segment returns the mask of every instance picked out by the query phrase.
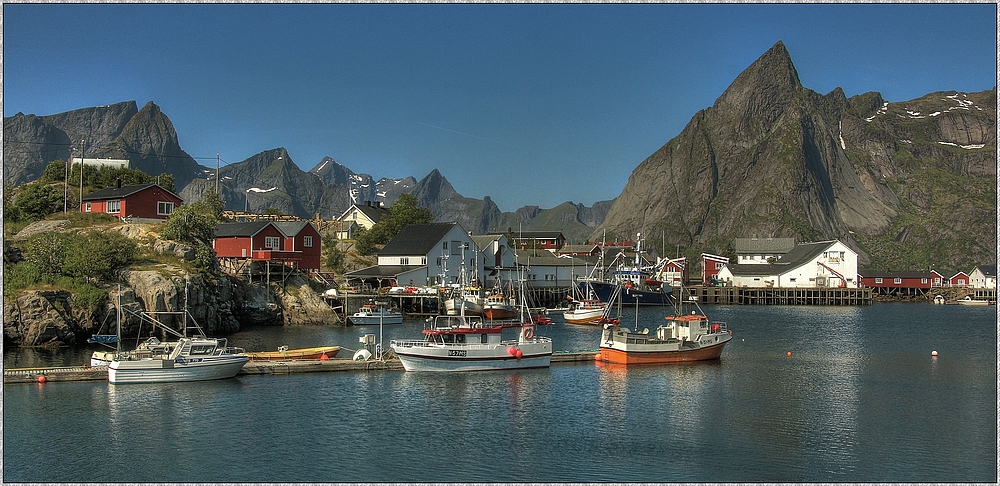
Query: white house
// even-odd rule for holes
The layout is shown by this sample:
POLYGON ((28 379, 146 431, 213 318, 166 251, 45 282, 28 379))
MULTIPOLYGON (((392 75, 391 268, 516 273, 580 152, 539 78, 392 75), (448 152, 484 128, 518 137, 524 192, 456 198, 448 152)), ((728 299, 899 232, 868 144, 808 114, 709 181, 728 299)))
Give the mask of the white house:
POLYGON ((377 265, 345 274, 349 280, 361 280, 382 285, 402 285, 429 286, 460 283, 463 272, 470 282, 482 277, 484 268, 475 244, 465 230, 457 222, 445 223, 412 224, 407 226, 377 254, 377 265))
POLYGON ((591 262, 576 257, 566 256, 555 256, 544 250, 538 250, 533 254, 529 251, 519 251, 516 257, 516 264, 521 268, 526 280, 526 286, 530 288, 557 288, 564 289, 570 287, 576 278, 587 275, 594 266, 591 262))
POLYGON ((379 202, 367 202, 363 205, 353 204, 337 219, 343 222, 352 222, 361 227, 369 229, 381 220, 382 217, 390 213, 389 209, 383 207, 379 202))
POLYGON ((775 261, 790 251, 795 247, 794 238, 734 238, 734 250, 737 255, 737 264, 765 264, 775 261))
POLYGON ((996 289, 996 267, 984 266, 977 266, 969 275, 969 283, 972 288, 991 289, 996 289))
POLYGON ((727 264, 718 272, 717 279, 729 286, 744 287, 773 287, 796 288, 839 287, 857 288, 857 253, 839 240, 800 244, 771 264, 727 264))
POLYGON ((474 235, 470 236, 478 252, 478 259, 483 268, 482 275, 483 284, 488 288, 495 286, 499 281, 504 283, 517 280, 514 254, 505 235, 501 234, 489 234, 485 235, 474 235))

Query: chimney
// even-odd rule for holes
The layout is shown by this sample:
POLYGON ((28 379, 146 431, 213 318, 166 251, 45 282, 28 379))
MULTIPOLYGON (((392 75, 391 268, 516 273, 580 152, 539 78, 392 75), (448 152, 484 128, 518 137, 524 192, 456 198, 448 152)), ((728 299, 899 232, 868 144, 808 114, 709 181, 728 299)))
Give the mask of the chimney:
POLYGON ((116 188, 119 189, 121 188, 121 180, 120 178, 116 178, 116 188))

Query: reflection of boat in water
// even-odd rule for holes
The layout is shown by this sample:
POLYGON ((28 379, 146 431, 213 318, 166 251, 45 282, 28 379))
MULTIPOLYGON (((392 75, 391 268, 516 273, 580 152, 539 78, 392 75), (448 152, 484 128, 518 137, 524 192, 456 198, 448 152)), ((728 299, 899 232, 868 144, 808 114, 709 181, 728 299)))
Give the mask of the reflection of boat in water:
POLYGON ((983 306, 991 304, 986 300, 981 300, 973 299, 968 294, 965 298, 956 300, 957 303, 962 305, 983 306))
POLYGON ((710 322, 695 301, 694 303, 698 310, 685 313, 683 304, 677 304, 674 315, 666 316, 666 324, 660 325, 654 330, 654 334, 650 335, 648 328, 641 331, 630 329, 614 322, 605 324, 601 339, 599 360, 608 363, 631 364, 660 364, 718 359, 732 336, 725 323, 719 322, 710 322))
POLYGON ((401 312, 389 310, 384 303, 372 301, 368 303, 362 304, 357 312, 348 317, 349 322, 354 325, 396 324, 401 324, 403 321, 403 316, 401 312))
POLYGON ((255 361, 301 360, 318 360, 334 358, 340 350, 340 346, 328 346, 294 349, 290 349, 286 346, 280 346, 277 351, 257 352, 246 352, 245 354, 255 361))

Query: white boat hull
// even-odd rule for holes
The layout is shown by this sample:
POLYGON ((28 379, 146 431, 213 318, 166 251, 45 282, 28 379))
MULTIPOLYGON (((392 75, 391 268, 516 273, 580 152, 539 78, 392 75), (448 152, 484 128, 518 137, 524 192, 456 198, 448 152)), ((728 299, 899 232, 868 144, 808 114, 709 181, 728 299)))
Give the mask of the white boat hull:
POLYGON ((223 355, 193 358, 159 359, 145 359, 130 361, 114 361, 108 366, 109 384, 158 383, 198 381, 233 378, 250 358, 244 355, 223 355))
POLYGON ((550 367, 552 347, 550 338, 541 338, 537 342, 496 345, 412 345, 392 343, 391 347, 399 358, 406 371, 483 371, 550 367), (509 349, 514 347, 522 352, 521 358, 512 355, 509 349))
POLYGON ((445 302, 446 314, 454 316, 463 314, 462 309, 464 305, 464 315, 477 316, 483 314, 483 306, 477 303, 468 300, 458 299, 450 299, 445 302))

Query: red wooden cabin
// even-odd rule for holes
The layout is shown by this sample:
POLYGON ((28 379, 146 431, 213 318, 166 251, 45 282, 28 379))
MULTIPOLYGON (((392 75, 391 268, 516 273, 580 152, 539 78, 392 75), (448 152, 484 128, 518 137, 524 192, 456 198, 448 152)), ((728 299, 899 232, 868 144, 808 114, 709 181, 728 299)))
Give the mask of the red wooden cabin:
POLYGON ((171 192, 156 184, 140 184, 121 186, 120 184, 115 187, 102 189, 83 196, 80 208, 81 212, 94 212, 107 213, 123 218, 133 218, 141 220, 166 220, 174 208, 183 204, 183 200, 171 192))
POLYGON ((709 286, 714 278, 725 265, 729 263, 729 258, 721 256, 704 253, 702 253, 701 256, 703 272, 703 278, 702 283, 709 286))

